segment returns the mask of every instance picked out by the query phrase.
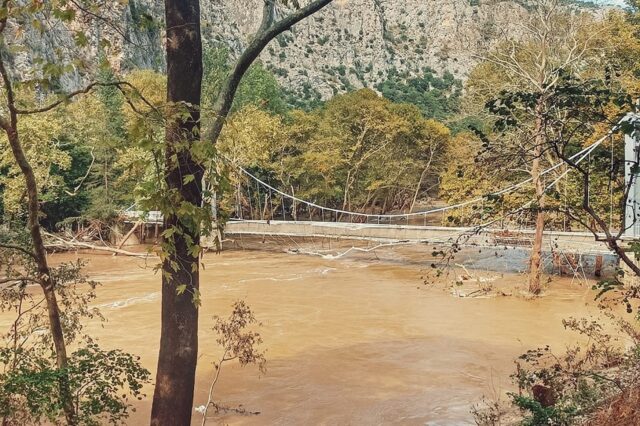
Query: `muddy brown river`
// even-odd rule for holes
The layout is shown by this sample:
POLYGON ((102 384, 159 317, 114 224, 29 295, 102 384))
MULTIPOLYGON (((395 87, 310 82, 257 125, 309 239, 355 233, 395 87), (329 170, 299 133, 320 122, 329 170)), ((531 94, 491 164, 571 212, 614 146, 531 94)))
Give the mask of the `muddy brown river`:
MULTIPOLYGON (((381 262, 370 259, 350 259, 326 260, 318 257, 258 251, 230 251, 219 255, 209 254, 204 258, 199 359, 195 405, 203 404, 213 372, 212 363, 220 354, 211 328, 214 314, 228 316, 233 302, 244 298, 261 322, 268 372, 262 378, 254 367, 225 366, 216 391, 218 403, 232 406, 241 404, 248 410, 261 412, 255 416, 228 415, 210 420, 207 424, 290 425, 310 424, 345 425, 399 424, 442 425, 473 424, 469 407, 483 396, 498 395, 511 389, 509 377, 513 370, 513 359, 528 349, 547 344, 562 349, 576 337, 563 330, 561 320, 571 315, 580 316, 594 311, 590 287, 556 278, 545 297, 532 301, 519 297, 459 298, 440 288, 427 288, 421 284, 424 265, 381 262)), ((159 338, 160 302, 160 278, 152 270, 153 262, 135 258, 83 254, 91 278, 101 282, 97 303, 109 322, 88 329, 104 348, 118 348, 140 355, 145 366, 154 372, 159 338)), ((147 398, 140 402, 128 423, 134 425, 148 423, 152 388, 148 387, 147 398)), ((495 281, 493 285, 509 287, 526 282, 523 275, 505 275, 495 281)), ((54 262, 69 259, 76 255, 53 255, 54 262)), ((194 412, 194 424, 200 423, 200 415, 194 412)))

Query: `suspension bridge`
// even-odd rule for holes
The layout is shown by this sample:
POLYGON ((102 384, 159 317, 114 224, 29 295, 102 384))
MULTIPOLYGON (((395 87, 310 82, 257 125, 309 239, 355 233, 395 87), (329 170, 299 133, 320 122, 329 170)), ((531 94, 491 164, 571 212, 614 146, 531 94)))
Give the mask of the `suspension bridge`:
MULTIPOLYGON (((464 227, 451 227, 434 225, 448 212, 480 205, 488 200, 521 190, 532 183, 531 177, 492 193, 476 197, 456 204, 424 209, 416 212, 391 214, 381 214, 358 212, 329 207, 297 197, 271 185, 240 166, 232 164, 255 188, 257 205, 252 207, 248 218, 244 212, 239 199, 233 217, 225 225, 225 235, 231 237, 285 237, 290 238, 307 237, 374 241, 383 243, 410 242, 450 246, 494 247, 531 247, 534 230, 523 226, 513 228, 494 218, 476 226, 464 227), (305 216, 295 212, 306 211, 305 216)), ((606 135, 568 158, 577 165, 590 158, 591 153, 614 134, 625 129, 625 176, 631 188, 625 207, 625 230, 621 239, 640 239, 640 222, 636 220, 640 212, 640 185, 637 168, 640 163, 640 115, 630 113, 613 126, 606 135)), ((600 256, 611 254, 607 246, 596 239, 592 232, 544 231, 544 250, 600 256)), ((155 227, 156 231, 164 222, 160 212, 143 212, 130 209, 124 212, 127 222, 155 227)), ((540 173, 550 182, 545 187, 545 193, 555 187, 571 170, 561 161, 540 173)), ((534 203, 533 199, 518 208, 524 211, 534 203)))

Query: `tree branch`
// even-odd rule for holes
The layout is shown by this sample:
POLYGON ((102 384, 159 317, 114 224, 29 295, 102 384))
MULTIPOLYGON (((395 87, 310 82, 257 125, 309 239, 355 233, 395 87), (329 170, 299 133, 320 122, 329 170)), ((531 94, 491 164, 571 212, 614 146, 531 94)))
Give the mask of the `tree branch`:
POLYGON ((21 276, 21 277, 0 278, 0 290, 5 290, 9 288, 19 284, 23 282, 29 282, 37 284, 42 285, 42 281, 38 280, 34 278, 21 276))
MULTIPOLYGON (((617 254, 621 261, 627 265, 637 276, 640 276, 640 268, 627 254, 625 250, 619 243, 619 239, 623 230, 616 236, 612 234, 608 226, 596 211, 591 206, 589 200, 589 172, 573 161, 565 155, 561 153, 556 144, 553 145, 556 155, 570 167, 578 171, 582 176, 582 210, 586 212, 595 222, 598 226, 599 230, 604 234, 604 238, 601 238, 594 227, 586 226, 594 236, 596 241, 602 241, 613 251, 617 254)), ((631 179, 629 184, 625 192, 624 201, 628 198, 629 190, 634 179, 631 179)))
POLYGON ((23 115, 29 115, 41 113, 49 111, 81 94, 86 94, 97 87, 116 87, 122 90, 123 86, 129 87, 135 91, 147 105, 155 109, 155 107, 141 95, 137 88, 134 87, 131 83, 124 81, 115 81, 113 82, 93 82, 81 89, 65 94, 58 100, 50 104, 40 108, 25 110, 16 108, 15 110, 16 114, 23 115))
POLYGON ((225 82, 214 104, 214 110, 216 114, 215 121, 205 135, 205 140, 215 143, 221 132, 234 100, 235 94, 242 78, 250 66, 258 57, 269 42, 282 33, 288 30, 297 23, 317 12, 334 0, 316 0, 284 18, 274 23, 275 15, 275 4, 273 0, 264 0, 263 19, 260 28, 249 45, 238 59, 232 71, 225 82))
POLYGON ((35 254, 28 250, 20 246, 11 244, 0 243, 0 248, 3 248, 11 250, 19 251, 34 259, 35 259, 35 254))
POLYGON ((106 17, 93 12, 75 0, 70 0, 70 4, 71 3, 79 10, 85 14, 93 18, 106 24, 110 28, 120 35, 125 41, 131 44, 134 44, 130 37, 126 34, 124 30, 116 25, 116 24, 106 17))
POLYGON ((153 254, 147 253, 138 253, 110 247, 91 244, 73 240, 67 240, 56 235, 44 231, 44 235, 58 242, 57 244, 45 244, 49 248, 78 249, 85 249, 108 252, 115 254, 120 254, 134 257, 147 258, 153 256, 153 254))

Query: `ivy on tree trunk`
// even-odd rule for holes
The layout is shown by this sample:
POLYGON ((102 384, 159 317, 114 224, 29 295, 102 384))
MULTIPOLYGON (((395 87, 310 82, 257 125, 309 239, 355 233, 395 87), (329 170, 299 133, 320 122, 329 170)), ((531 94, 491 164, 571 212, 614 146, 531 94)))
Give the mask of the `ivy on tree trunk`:
MULTIPOLYGON (((204 165, 207 159, 202 156, 211 149, 192 149, 197 145, 212 148, 216 143, 232 105, 239 83, 251 64, 255 61, 269 42, 295 24, 323 8, 334 0, 316 0, 303 7, 298 7, 296 0, 290 3, 297 9, 279 21, 275 21, 276 1, 264 0, 262 21, 259 29, 226 78, 214 103, 215 120, 200 141, 200 118, 201 90, 203 71, 199 0, 165 0, 167 83, 167 101, 172 110, 166 120, 165 133, 165 205, 163 211, 165 217, 164 248, 162 267, 162 318, 160 346, 151 420, 151 425, 189 425, 191 420, 198 346, 199 261, 201 229, 211 227, 203 221, 212 219, 202 205, 204 165)), ((289 1, 281 0, 283 4, 289 5, 289 1)))
MULTIPOLYGON (((155 391, 153 399, 151 425, 189 425, 192 411, 195 374, 198 350, 198 306, 193 296, 199 292, 199 257, 191 248, 199 243, 200 235, 199 226, 173 210, 165 215, 165 227, 172 232, 170 236, 164 233, 171 246, 162 264, 162 296, 161 335, 155 391)), ((192 155, 190 147, 199 137, 200 115, 199 111, 202 77, 202 49, 200 27, 200 9, 198 0, 165 0, 167 77, 167 103, 174 106, 174 114, 167 119, 165 141, 165 174, 166 188, 172 199, 172 204, 188 204, 197 208, 201 206, 202 198, 201 184, 203 175, 203 167, 192 155)))

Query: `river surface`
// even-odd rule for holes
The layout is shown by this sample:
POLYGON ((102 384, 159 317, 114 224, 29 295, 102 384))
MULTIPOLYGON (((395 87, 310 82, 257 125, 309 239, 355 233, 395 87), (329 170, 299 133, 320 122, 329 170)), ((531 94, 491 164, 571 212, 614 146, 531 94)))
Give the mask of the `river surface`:
MULTIPOLYGON (((205 255, 201 289, 200 350, 195 405, 204 404, 213 372, 212 361, 221 355, 211 328, 214 315, 228 316, 233 302, 244 298, 263 325, 261 329, 267 360, 267 374, 261 377, 255 367, 224 366, 216 392, 218 403, 260 412, 257 416, 226 415, 207 424, 295 425, 306 424, 347 425, 399 424, 442 425, 473 424, 469 409, 484 395, 492 397, 511 389, 509 377, 514 368, 513 359, 528 349, 548 344, 561 350, 576 337, 563 329, 561 320, 569 316, 583 316, 595 311, 589 286, 556 278, 544 298, 529 301, 521 297, 459 298, 440 288, 424 287, 421 277, 428 265, 387 263, 373 260, 344 258, 335 260, 292 254, 254 251, 231 251, 205 255)), ((160 301, 160 277, 152 271, 155 260, 83 254, 90 277, 101 282, 96 303, 109 321, 102 326, 92 325, 88 330, 104 348, 118 348, 140 355, 145 366, 154 373, 159 339, 160 301)), ((147 424, 150 412, 151 386, 128 424, 147 424)), ((510 288, 527 280, 521 275, 503 275, 493 284, 510 288)), ((75 254, 53 255, 54 262, 71 259, 75 254)), ((199 424, 199 415, 194 413, 194 424, 199 424)))

